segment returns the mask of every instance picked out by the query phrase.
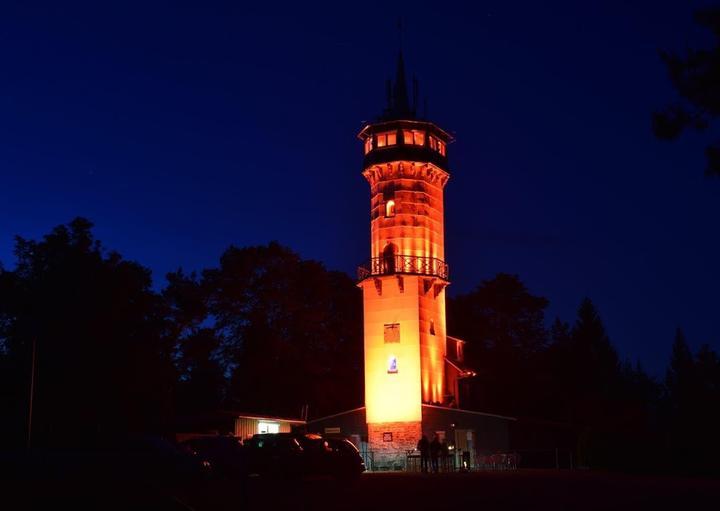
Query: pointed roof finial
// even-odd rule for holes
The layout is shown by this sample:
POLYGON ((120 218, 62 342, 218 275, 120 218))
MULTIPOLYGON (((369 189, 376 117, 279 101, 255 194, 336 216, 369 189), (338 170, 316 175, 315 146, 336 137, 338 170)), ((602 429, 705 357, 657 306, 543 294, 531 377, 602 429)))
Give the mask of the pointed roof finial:
POLYGON ((410 113, 410 107, 408 99, 406 79, 402 51, 399 51, 398 58, 396 75, 393 93, 393 108, 397 114, 406 114, 410 113))
POLYGON ((400 16, 397 21, 398 37, 399 48, 400 52, 402 52, 403 46, 403 32, 402 17, 400 16))
POLYGON ((413 104, 411 105, 409 100, 402 48, 402 41, 403 31, 402 18, 398 18, 397 24, 399 39, 399 49, 394 83, 389 81, 388 86, 388 105, 383 113, 382 118, 387 119, 415 118, 416 108, 417 84, 413 82, 413 104))

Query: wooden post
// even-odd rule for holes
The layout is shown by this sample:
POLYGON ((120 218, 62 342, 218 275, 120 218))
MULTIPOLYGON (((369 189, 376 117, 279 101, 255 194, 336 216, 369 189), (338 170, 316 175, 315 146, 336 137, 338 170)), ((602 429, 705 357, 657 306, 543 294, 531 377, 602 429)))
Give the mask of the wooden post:
POLYGON ((28 450, 31 445, 33 411, 34 391, 35 368, 36 362, 36 340, 37 339, 33 338, 32 347, 32 351, 31 370, 29 402, 28 419, 27 446, 28 450))

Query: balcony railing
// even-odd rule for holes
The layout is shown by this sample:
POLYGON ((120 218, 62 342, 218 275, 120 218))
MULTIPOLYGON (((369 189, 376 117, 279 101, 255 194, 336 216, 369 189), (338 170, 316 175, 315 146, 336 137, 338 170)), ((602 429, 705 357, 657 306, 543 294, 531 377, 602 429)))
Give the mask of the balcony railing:
POLYGON ((362 281, 367 278, 373 276, 396 274, 412 274, 434 276, 446 280, 448 279, 449 271, 447 263, 439 259, 427 257, 404 255, 395 255, 376 258, 372 258, 366 263, 358 267, 358 280, 362 281))

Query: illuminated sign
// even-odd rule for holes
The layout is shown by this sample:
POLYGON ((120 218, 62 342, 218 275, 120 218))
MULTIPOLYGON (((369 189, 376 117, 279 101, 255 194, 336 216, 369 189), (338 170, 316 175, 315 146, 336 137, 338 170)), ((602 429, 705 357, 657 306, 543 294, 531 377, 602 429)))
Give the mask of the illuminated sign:
POLYGON ((398 372, 397 363, 397 357, 393 355, 391 355, 388 360, 388 368, 387 372, 391 374, 394 374, 398 372))

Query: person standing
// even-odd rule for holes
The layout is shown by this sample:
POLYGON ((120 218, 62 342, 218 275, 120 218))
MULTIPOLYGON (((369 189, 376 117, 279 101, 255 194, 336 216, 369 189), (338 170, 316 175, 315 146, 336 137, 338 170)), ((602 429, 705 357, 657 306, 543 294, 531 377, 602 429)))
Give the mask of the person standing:
POLYGON ((430 446, 427 437, 423 434, 421 438, 418 443, 417 448, 420 452, 421 458, 421 472, 426 473, 428 472, 429 458, 429 450, 430 446))
POLYGON ((442 470, 446 472, 450 471, 450 467, 449 458, 450 456, 449 451, 449 447, 446 439, 444 437, 441 443, 442 470))
POLYGON ((439 439, 439 435, 436 433, 433 438, 432 442, 430 444, 430 454, 432 466, 432 472, 437 474, 438 470, 438 461, 441 449, 441 444, 439 439))

